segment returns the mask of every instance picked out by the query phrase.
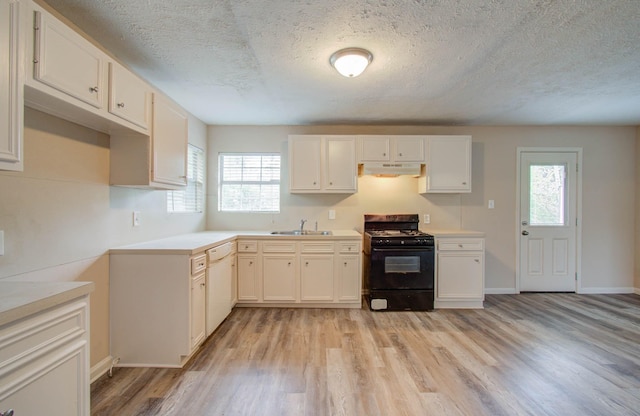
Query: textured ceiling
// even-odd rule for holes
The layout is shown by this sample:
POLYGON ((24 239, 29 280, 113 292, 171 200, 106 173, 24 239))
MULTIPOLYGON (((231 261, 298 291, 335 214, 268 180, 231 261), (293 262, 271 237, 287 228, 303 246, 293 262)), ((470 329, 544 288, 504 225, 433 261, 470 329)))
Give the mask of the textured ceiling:
POLYGON ((112 54, 208 124, 333 124, 556 125, 581 124, 640 125, 640 0, 213 0, 45 0, 48 4, 108 49, 112 54), (329 65, 329 55, 343 47, 368 48, 375 58, 362 76, 351 79, 342 77, 329 65))

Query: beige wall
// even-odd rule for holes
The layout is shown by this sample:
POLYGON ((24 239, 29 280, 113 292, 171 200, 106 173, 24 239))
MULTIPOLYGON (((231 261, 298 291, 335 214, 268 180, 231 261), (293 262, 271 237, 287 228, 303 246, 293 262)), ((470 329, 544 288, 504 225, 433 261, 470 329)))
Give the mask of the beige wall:
MULTIPOLYGON (((25 172, 0 172, 0 229, 5 231, 5 255, 0 258, 0 279, 12 280, 93 281, 97 288, 91 295, 91 362, 92 366, 109 356, 108 294, 109 286, 109 270, 108 251, 110 247, 205 229, 205 214, 167 214, 165 192, 114 187, 109 187, 109 136, 27 108, 25 114, 24 154, 25 158, 25 172), (132 214, 134 210, 141 212, 141 226, 132 228, 132 214)), ((206 126, 192 117, 189 124, 190 142, 206 149, 206 126)))
POLYGON ((430 213, 432 229, 463 228, 486 232, 486 288, 494 292, 507 292, 515 290, 516 226, 516 147, 581 147, 583 151, 583 209, 582 290, 586 292, 615 291, 629 291, 634 285, 634 235, 636 164, 636 129, 632 127, 492 127, 322 126, 209 126, 208 154, 209 159, 207 229, 289 229, 297 226, 301 218, 308 219, 311 225, 317 220, 321 229, 361 229, 363 213, 389 212, 430 213), (417 179, 407 177, 387 178, 359 177, 359 192, 353 195, 293 195, 288 193, 287 152, 287 134, 368 134, 471 134, 473 138, 473 193, 457 195, 418 195, 417 179), (280 213, 255 215, 217 212, 217 156, 219 152, 244 152, 281 152, 283 156, 283 189, 280 213), (327 220, 328 209, 336 209, 337 220, 327 220), (495 210, 486 209, 489 198, 495 200, 495 210))
POLYGON ((636 196, 635 238, 635 290, 636 294, 640 294, 640 126, 636 130, 636 186, 635 188, 636 196))

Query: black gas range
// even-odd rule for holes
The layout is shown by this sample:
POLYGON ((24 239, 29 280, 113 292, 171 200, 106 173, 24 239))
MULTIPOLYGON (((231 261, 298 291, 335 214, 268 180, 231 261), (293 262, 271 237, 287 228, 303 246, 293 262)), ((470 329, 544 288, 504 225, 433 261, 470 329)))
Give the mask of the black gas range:
POLYGON ((368 291, 367 299, 371 309, 377 311, 432 310, 434 301, 434 276, 435 252, 434 237, 419 230, 419 214, 396 214, 390 215, 366 214, 364 225, 364 273, 365 287, 368 291))

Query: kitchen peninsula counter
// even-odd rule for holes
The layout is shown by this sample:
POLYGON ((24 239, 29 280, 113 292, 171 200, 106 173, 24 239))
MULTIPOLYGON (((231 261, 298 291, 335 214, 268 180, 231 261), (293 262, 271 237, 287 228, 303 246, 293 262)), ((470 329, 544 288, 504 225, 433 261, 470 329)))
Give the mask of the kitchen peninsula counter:
POLYGON ((88 294, 95 289, 93 282, 0 282, 0 326, 10 323, 69 301, 88 294))

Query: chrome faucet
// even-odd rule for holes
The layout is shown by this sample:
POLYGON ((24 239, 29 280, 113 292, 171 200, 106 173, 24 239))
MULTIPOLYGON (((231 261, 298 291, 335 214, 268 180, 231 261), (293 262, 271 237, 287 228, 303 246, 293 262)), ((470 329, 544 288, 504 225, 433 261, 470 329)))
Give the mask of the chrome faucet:
POLYGON ((304 226, 307 221, 306 219, 301 219, 300 224, 300 232, 303 233, 304 231, 304 226))

